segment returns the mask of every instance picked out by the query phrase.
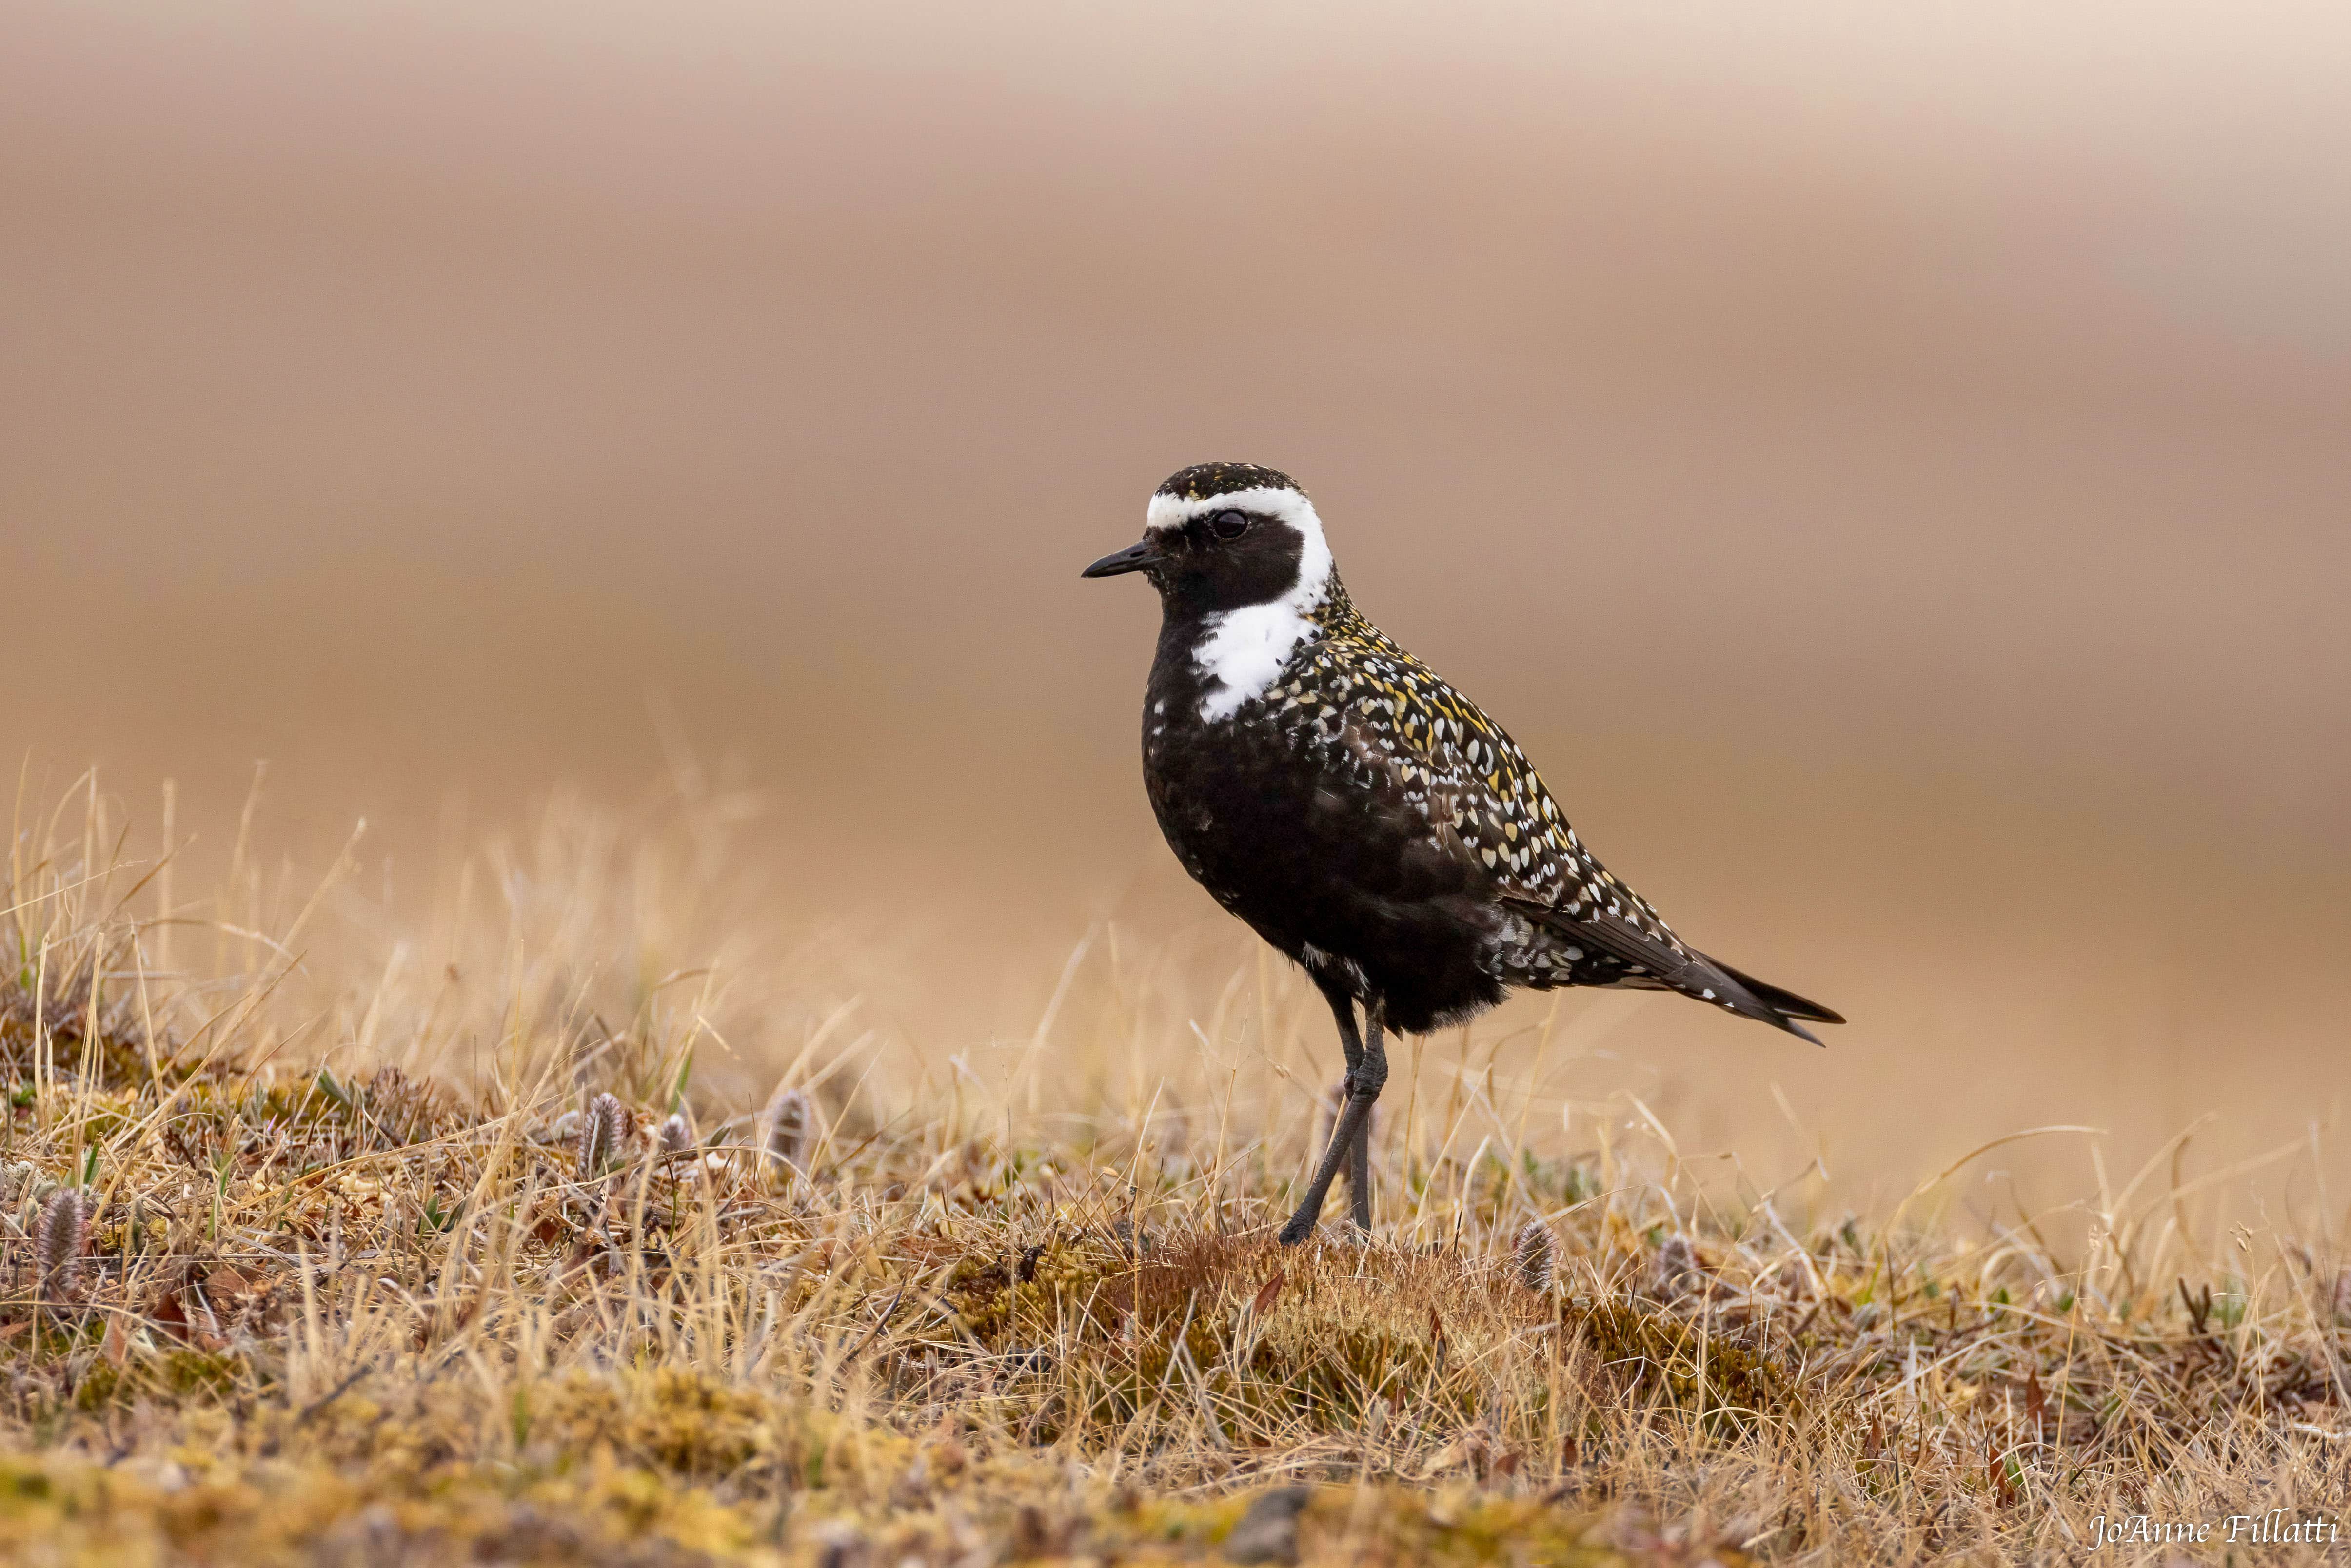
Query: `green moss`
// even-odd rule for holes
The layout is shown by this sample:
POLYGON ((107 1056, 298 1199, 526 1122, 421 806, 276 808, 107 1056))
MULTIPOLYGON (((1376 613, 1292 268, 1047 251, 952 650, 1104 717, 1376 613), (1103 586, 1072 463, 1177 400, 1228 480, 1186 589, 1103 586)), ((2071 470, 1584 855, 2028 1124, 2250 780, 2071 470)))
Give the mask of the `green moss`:
POLYGON ((216 1400, 228 1396, 248 1375, 250 1368, 242 1356, 190 1348, 169 1351, 152 1364, 152 1375, 159 1388, 178 1399, 199 1398, 216 1400))
POLYGON ((672 1470, 690 1475, 717 1476, 737 1470, 756 1458, 772 1440, 768 1403, 743 1389, 727 1386, 687 1368, 665 1365, 652 1374, 648 1396, 627 1425, 623 1437, 630 1447, 672 1470))
POLYGON ((86 1413, 97 1413, 113 1405, 121 1390, 124 1380, 120 1371, 110 1364, 100 1361, 84 1373, 74 1390, 73 1403, 76 1408, 86 1413))
POLYGON ((1697 1411, 1731 1428, 1745 1429, 1757 1416, 1796 1409, 1799 1402, 1793 1384, 1776 1363, 1726 1337, 1702 1333, 1698 1326, 1660 1309, 1621 1299, 1578 1299, 1564 1309, 1567 1324, 1585 1338, 1614 1373, 1662 1391, 1676 1408, 1697 1411))

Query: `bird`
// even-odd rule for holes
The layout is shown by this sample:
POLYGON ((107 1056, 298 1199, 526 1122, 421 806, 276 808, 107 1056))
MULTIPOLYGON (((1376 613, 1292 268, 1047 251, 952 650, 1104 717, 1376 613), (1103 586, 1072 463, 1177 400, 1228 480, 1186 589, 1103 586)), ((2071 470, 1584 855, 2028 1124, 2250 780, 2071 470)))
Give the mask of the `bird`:
POLYGON ((1345 1099, 1305 1193, 1278 1238, 1286 1248, 1309 1239, 1343 1163, 1356 1229, 1372 1230, 1369 1116, 1388 1076, 1384 1033, 1419 1034, 1468 1020, 1512 991, 1583 987, 1669 990, 1821 1044, 1804 1024, 1844 1022, 1835 1011, 1736 969, 1685 943, 1647 901, 1607 870, 1583 843, 1517 743, 1478 706, 1360 613, 1341 581, 1320 516, 1302 486, 1278 469, 1219 461, 1181 468, 1149 497, 1143 539, 1084 568, 1086 580, 1142 573, 1157 588, 1163 617, 1144 696, 1142 744, 1145 789, 1162 834, 1184 868, 1219 904, 1306 972, 1332 1009, 1346 1065, 1345 1099))

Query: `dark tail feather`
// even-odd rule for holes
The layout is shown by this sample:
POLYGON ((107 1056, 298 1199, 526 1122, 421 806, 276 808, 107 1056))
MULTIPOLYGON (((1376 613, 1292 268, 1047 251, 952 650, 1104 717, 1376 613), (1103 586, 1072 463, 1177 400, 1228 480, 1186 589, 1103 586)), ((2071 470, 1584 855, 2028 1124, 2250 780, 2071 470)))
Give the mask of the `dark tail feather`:
POLYGON ((1759 980, 1709 956, 1706 961, 1736 981, 1775 1015, 1782 1027, 1817 1044, 1823 1043, 1816 1037, 1792 1021, 1798 1019, 1841 1025, 1847 1020, 1835 1011, 1786 989, 1759 980))
POLYGON ((1675 948, 1631 923, 1602 915, 1581 919, 1529 901, 1513 901, 1513 907, 1575 944, 1604 952, 1675 991, 1719 1005, 1739 1015, 1773 1025, 1817 1045, 1824 1043, 1795 1020, 1844 1023, 1843 1016, 1792 992, 1758 980, 1693 949, 1675 948))

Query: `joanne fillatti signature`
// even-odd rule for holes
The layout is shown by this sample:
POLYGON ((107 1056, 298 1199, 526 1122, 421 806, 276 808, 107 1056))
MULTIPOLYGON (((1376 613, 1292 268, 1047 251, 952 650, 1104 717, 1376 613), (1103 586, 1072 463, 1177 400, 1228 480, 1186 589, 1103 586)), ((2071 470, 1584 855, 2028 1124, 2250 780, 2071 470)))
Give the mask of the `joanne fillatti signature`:
POLYGON ((2316 1514, 2304 1515, 2286 1510, 2274 1510, 2260 1514, 2229 1514, 2215 1520, 2167 1519, 2145 1513, 2110 1517, 2102 1513, 2093 1521, 2093 1549, 2115 1545, 2207 1543, 2242 1544, 2339 1544, 2344 1538, 2341 1521, 2316 1514))

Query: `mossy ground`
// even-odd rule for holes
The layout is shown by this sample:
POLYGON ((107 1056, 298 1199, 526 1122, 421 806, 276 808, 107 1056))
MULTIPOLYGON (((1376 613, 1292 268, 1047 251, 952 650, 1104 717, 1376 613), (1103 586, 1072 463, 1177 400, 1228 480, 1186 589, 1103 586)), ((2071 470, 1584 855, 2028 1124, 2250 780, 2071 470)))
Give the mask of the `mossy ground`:
POLYGON ((486 956, 465 949, 415 1006, 380 989, 319 1015, 294 1008, 287 963, 197 980, 158 959, 96 831, 18 854, 7 904, 0 1044, 9 1092, 0 1207, 8 1233, 0 1337, 0 1551, 42 1563, 759 1562, 938 1565, 1053 1560, 1210 1563, 1251 1497, 1276 1484, 1313 1486, 1296 1544, 1308 1563, 1538 1563, 2071 1559, 2099 1516, 2329 1507, 2346 1479, 2345 1281, 2325 1248, 2273 1232, 2266 1269, 2214 1270, 2186 1244, 2178 1194, 2102 1199, 2100 1239, 2084 1258, 1896 1213, 1882 1226, 1783 1214, 1771 1194, 1698 1191, 1666 1160, 1394 1133, 1380 1155, 1396 1219, 1363 1244, 1338 1234, 1292 1252, 1270 1242, 1311 1133, 1164 1140, 1151 1114, 1059 1126, 945 1101, 928 1120, 872 1116, 812 1046, 789 1071, 820 1092, 822 1135, 779 1159, 741 1106, 692 1084, 718 993, 665 1004, 684 967, 613 942, 613 906, 659 907, 642 886, 581 890, 545 869, 554 935, 517 924, 486 956), (623 1101, 636 1129, 609 1165, 584 1171, 562 1119, 597 1092, 623 1101), (44 1208, 78 1191, 92 1220, 69 1257, 39 1247, 44 1208), (1511 1243, 1529 1223, 1553 1240, 1555 1271, 1530 1279, 1511 1243), (449 1001, 464 974, 487 972, 495 1003, 449 1001))

